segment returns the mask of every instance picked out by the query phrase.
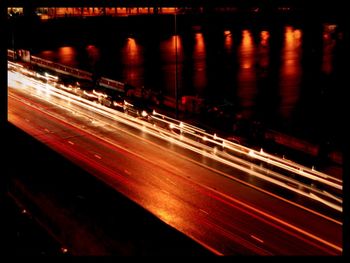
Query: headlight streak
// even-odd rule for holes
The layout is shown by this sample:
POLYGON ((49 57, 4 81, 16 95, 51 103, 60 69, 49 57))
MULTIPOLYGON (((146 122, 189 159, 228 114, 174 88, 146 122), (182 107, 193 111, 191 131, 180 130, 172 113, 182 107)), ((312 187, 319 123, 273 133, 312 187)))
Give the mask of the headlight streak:
MULTIPOLYGON (((334 199, 338 202, 342 203, 342 199, 336 197, 328 192, 313 188, 276 172, 267 169, 263 172, 267 173, 284 181, 299 185, 311 191, 306 193, 289 185, 258 172, 252 170, 251 167, 255 170, 263 170, 263 168, 242 159, 221 151, 216 148, 209 147, 199 142, 205 138, 205 142, 210 142, 216 145, 257 159, 302 175, 308 178, 322 183, 338 189, 342 189, 341 185, 338 185, 343 181, 322 173, 274 156, 263 152, 259 152, 238 144, 229 141, 219 137, 216 134, 212 135, 207 133, 202 129, 196 127, 155 112, 149 116, 158 121, 164 122, 172 128, 180 131, 180 134, 175 134, 145 121, 126 115, 121 112, 93 102, 70 93, 46 83, 40 82, 18 72, 8 71, 9 83, 21 82, 21 83, 49 93, 54 96, 71 103, 67 106, 60 106, 66 109, 74 104, 88 109, 107 118, 123 123, 146 132, 155 137, 167 140, 180 146, 245 172, 249 174, 270 182, 322 203, 342 212, 342 207, 327 201, 311 192, 334 199), (199 139, 197 141, 185 137, 186 133, 199 139), (238 162, 247 166, 247 168, 232 162, 233 161, 238 162), (330 183, 329 179, 335 181, 330 183)), ((94 90, 94 96, 98 94, 94 90)), ((57 104, 49 101, 57 106, 57 104)))
MULTIPOLYGON (((326 185, 328 185, 337 189, 342 190, 341 180, 313 170, 316 173, 323 177, 321 178, 303 170, 307 167, 302 166, 298 169, 291 166, 292 165, 296 166, 298 164, 290 164, 286 165, 287 160, 281 160, 281 162, 277 162, 277 157, 268 154, 263 152, 264 151, 259 152, 237 144, 231 142, 219 137, 215 134, 213 135, 203 132, 201 132, 202 135, 196 134, 193 130, 189 130, 185 128, 176 127, 176 125, 170 122, 169 126, 173 129, 177 129, 183 132, 190 132, 192 136, 194 136, 206 142, 210 142, 218 146, 222 146, 224 148, 232 150, 240 154, 248 155, 257 159, 279 167, 291 172, 293 172, 297 174, 313 180, 318 181, 326 185), (323 178, 331 179, 339 183, 331 182, 323 178), (221 139, 222 143, 216 141, 221 139), (260 155, 265 154, 267 158, 260 155), (232 147, 232 145, 237 146, 239 147, 232 147), (211 135, 214 139, 210 139, 211 135)), ((274 173, 271 169, 271 174, 278 174, 274 173)), ((162 120, 162 118, 157 118, 158 120, 162 120)), ((334 197, 336 200, 340 200, 334 197)))
POLYGON ((251 151, 249 154, 255 158, 261 160, 266 161, 272 164, 293 172, 301 174, 306 177, 313 180, 323 182, 321 183, 327 184, 337 189, 342 190, 342 185, 338 184, 343 182, 342 181, 342 180, 332 177, 320 172, 313 170, 314 174, 311 173, 306 170, 304 170, 305 168, 306 167, 300 166, 297 168, 292 166, 292 165, 297 166, 294 164, 284 164, 287 163, 282 161, 284 160, 280 160, 273 156, 264 152, 251 151), (334 183, 327 180, 333 180, 337 182, 339 183, 334 183), (266 155, 267 157, 262 156, 262 155, 266 155), (316 176, 316 174, 318 175, 320 176, 316 176))
MULTIPOLYGON (((307 235, 315 239, 320 241, 325 244, 332 246, 330 247, 334 247, 337 249, 341 251, 341 248, 339 248, 333 245, 326 241, 321 239, 316 236, 315 236, 296 227, 278 219, 278 218, 273 217, 269 214, 264 213, 265 216, 267 216, 273 220, 276 220, 281 223, 288 227, 290 227, 295 230, 299 232, 307 235)), ((263 212, 252 207, 253 210, 256 211, 261 214, 263 212)), ((223 195, 225 196, 226 195, 218 191, 218 194, 223 195)), ((207 187, 209 190, 208 186, 203 185, 203 187, 207 187)), ((244 206, 246 206, 248 205, 243 203, 244 206)), ((230 196, 228 196, 226 197, 230 199, 230 196)))

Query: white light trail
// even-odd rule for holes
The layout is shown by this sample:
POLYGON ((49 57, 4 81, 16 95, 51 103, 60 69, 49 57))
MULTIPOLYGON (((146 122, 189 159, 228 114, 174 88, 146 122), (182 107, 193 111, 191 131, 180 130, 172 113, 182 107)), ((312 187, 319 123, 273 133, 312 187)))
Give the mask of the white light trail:
MULTIPOLYGON (((179 134, 140 119, 135 118, 117 110, 93 102, 71 93, 73 89, 57 83, 57 88, 50 84, 33 79, 33 75, 26 69, 21 66, 11 62, 8 67, 9 69, 8 73, 9 87, 18 87, 18 83, 22 84, 22 89, 29 87, 33 87, 39 90, 44 91, 52 96, 67 102, 67 104, 49 101, 54 99, 38 97, 56 105, 60 107, 91 118, 88 114, 77 109, 77 106, 98 114, 111 120, 119 122, 148 133, 153 136, 176 144, 187 149, 244 172, 257 177, 261 179, 320 202, 338 211, 342 211, 342 207, 326 199, 333 199, 338 203, 342 203, 342 199, 328 192, 319 190, 276 172, 259 166, 240 157, 218 150, 217 146, 231 150, 239 155, 257 159, 307 178, 335 188, 342 191, 342 180, 338 179, 315 170, 269 154, 262 151, 257 151, 241 145, 208 133, 204 130, 172 118, 154 111, 151 115, 151 120, 165 124, 166 127, 172 130, 178 130, 179 134), (211 143, 217 147, 209 147, 204 143, 211 143), (293 188, 288 183, 298 186, 293 188), (318 197, 322 195, 325 199, 318 197)), ((85 95, 96 99, 107 96, 95 90, 91 93, 84 91, 85 95)), ((54 76, 50 75, 49 79, 56 79, 54 76)), ((113 126, 117 124, 113 123, 106 123, 113 126)), ((143 117, 147 116, 146 113, 142 112, 143 117)))

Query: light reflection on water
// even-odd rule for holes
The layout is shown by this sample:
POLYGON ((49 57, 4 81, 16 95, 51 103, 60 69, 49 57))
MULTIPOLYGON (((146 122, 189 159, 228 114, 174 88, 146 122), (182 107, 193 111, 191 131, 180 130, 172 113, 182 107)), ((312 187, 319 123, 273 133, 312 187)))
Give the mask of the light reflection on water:
POLYGON ((59 63, 67 65, 74 67, 78 65, 78 63, 76 59, 77 55, 77 49, 72 46, 64 46, 59 48, 58 49, 57 53, 58 63, 59 63))
POLYGON ((206 74, 207 76, 206 67, 206 52, 205 41, 202 33, 197 32, 195 35, 195 40, 194 44, 193 57, 194 63, 193 65, 194 69, 193 84, 197 93, 197 94, 202 95, 207 83, 206 74))
POLYGON ((323 38, 322 67, 322 71, 327 74, 328 74, 332 73, 333 67, 332 68, 333 60, 333 56, 334 48, 336 44, 336 41, 332 36, 334 29, 330 28, 329 27, 328 25, 324 25, 323 38))
POLYGON ((224 32, 224 36, 225 38, 224 43, 225 49, 227 53, 231 53, 232 52, 232 48, 233 44, 232 34, 230 30, 225 30, 224 32))
POLYGON ((295 29, 290 26, 286 26, 284 34, 284 42, 281 55, 281 60, 282 60, 280 72, 280 95, 281 99, 280 106, 280 112, 283 118, 289 118, 296 103, 299 98, 300 85, 301 71, 302 71, 300 62, 301 56, 301 52, 302 34, 301 30, 295 29))
POLYGON ((143 87, 143 79, 144 65, 143 50, 142 46, 138 44, 135 38, 130 37, 126 39, 125 44, 122 48, 120 54, 122 59, 123 69, 122 77, 123 75, 123 81, 131 85, 139 87, 143 87))
MULTIPOLYGON (((279 120, 270 119, 270 122, 290 122, 300 100, 309 96, 302 86, 303 79, 308 76, 309 72, 304 66, 304 33, 303 28, 297 28, 286 24, 280 33, 268 28, 255 31, 251 28, 233 29, 226 29, 221 32, 222 38, 211 38, 202 29, 191 32, 191 36, 173 35, 162 37, 153 44, 145 44, 145 39, 139 39, 138 36, 124 38, 121 45, 112 46, 115 50, 111 51, 109 46, 89 45, 85 47, 86 54, 82 54, 81 50, 73 46, 64 46, 54 50, 47 49, 36 54, 42 57, 72 66, 82 65, 81 58, 85 56, 88 65, 83 69, 93 71, 97 62, 101 59, 101 74, 116 80, 127 82, 133 86, 160 89, 167 95, 174 96, 176 81, 180 95, 192 95, 207 96, 206 100, 212 98, 209 94, 215 93, 216 97, 236 103, 238 113, 247 118, 252 118, 263 115, 263 119, 267 120, 274 117, 271 112, 279 116, 279 120), (274 43, 280 41, 280 46, 274 43), (109 53, 118 54, 109 56, 109 53)), ((338 40, 335 34, 336 25, 324 25, 320 38, 321 44, 319 74, 332 75, 334 68, 334 54, 338 40)), ((312 113, 305 112, 305 116, 312 116, 312 113)))
POLYGON ((241 43, 238 50, 239 69, 238 74, 238 89, 237 96, 239 97, 240 105, 242 109, 242 114, 244 118, 250 118, 252 114, 252 107, 254 106, 256 93, 257 93, 256 80, 256 68, 255 70, 256 63, 255 61, 256 57, 255 50, 255 46, 252 34, 249 30, 243 30, 241 43))
POLYGON ((162 74, 154 77, 164 80, 162 81, 165 93, 175 97, 175 90, 176 84, 178 87, 182 87, 183 61, 184 56, 183 53, 183 47, 182 40, 181 36, 177 35, 173 35, 160 43, 160 50, 159 50, 161 57, 161 62, 162 74))

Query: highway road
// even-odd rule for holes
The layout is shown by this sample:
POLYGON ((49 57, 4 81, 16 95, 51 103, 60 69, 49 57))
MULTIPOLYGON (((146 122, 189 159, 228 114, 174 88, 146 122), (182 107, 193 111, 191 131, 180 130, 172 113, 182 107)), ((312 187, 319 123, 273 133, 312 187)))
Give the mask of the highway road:
MULTIPOLYGON (((159 128, 139 118, 135 118, 119 111, 113 110, 93 102, 72 96, 63 91, 58 91, 48 84, 41 84, 9 71, 8 108, 8 121, 52 148, 143 207, 166 223, 185 234, 217 255, 342 255, 342 211, 316 198, 310 198, 300 192, 284 187, 258 176, 261 172, 254 163, 249 164, 236 160, 233 165, 224 162, 216 157, 225 156, 225 153, 211 152, 209 148, 201 147, 184 139, 180 141, 171 136, 171 131, 159 128)), ((295 188, 307 188, 304 184, 295 188)), ((310 197, 318 196, 316 192, 310 197)))

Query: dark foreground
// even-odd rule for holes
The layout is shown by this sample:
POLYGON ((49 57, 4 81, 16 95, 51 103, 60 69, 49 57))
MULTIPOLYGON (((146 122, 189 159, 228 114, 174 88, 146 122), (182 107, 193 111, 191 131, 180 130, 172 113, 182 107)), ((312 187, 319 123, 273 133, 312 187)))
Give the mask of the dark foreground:
POLYGON ((5 246, 4 253, 11 256, 24 255, 107 255, 123 256, 144 255, 210 255, 212 254, 192 240, 162 222, 139 206, 129 200, 84 171, 9 123, 6 129, 11 144, 7 144, 7 177, 1 193, 0 202, 2 218, 1 232, 6 234, 0 236, 5 246))

